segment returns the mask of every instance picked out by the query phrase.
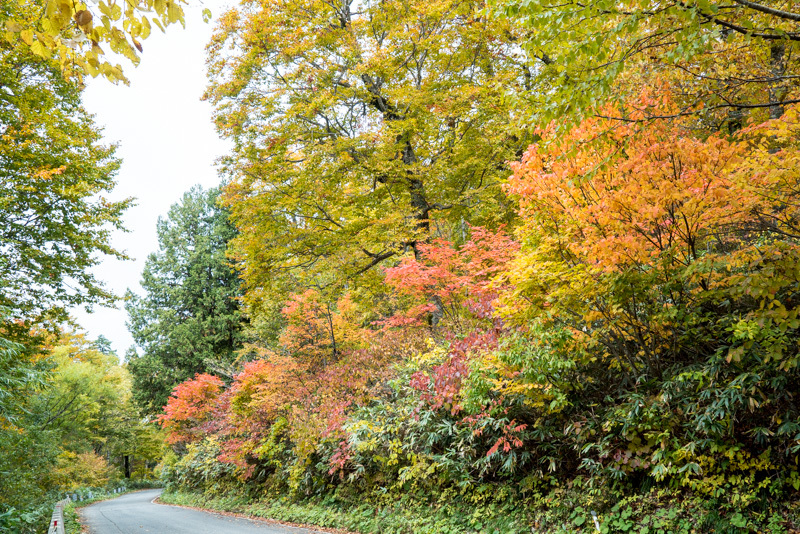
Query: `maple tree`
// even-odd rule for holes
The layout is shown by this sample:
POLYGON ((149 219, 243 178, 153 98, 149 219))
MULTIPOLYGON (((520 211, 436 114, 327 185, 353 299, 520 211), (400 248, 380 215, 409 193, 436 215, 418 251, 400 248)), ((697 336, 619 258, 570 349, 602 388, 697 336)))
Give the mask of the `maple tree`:
POLYGON ((402 315, 420 320, 427 313, 441 313, 449 329, 462 332, 469 331, 470 324, 461 324, 466 317, 472 316, 483 319, 492 318, 492 304, 499 288, 493 284, 493 279, 504 270, 505 266, 517 253, 518 244, 502 231, 492 232, 480 227, 471 227, 469 240, 459 247, 444 239, 435 239, 431 244, 420 244, 418 257, 407 256, 397 265, 386 269, 386 283, 401 295, 414 299, 404 312, 390 319, 389 323, 402 322, 402 315), (432 296, 436 300, 436 304, 430 301, 432 296))
POLYGON ((211 375, 198 373, 194 378, 183 382, 175 387, 164 409, 164 413, 159 418, 163 427, 170 432, 169 441, 174 443, 196 441, 203 433, 202 424, 207 423, 214 409, 214 402, 221 392, 223 383, 218 377, 211 375))
POLYGON ((330 363, 336 362, 342 354, 351 352, 366 345, 372 334, 366 329, 361 328, 359 312, 348 293, 331 305, 318 291, 309 290, 300 295, 291 295, 282 311, 286 325, 278 340, 283 351, 290 353, 292 357, 311 366, 323 367, 330 363))
MULTIPOLYGON (((707 481, 691 477, 700 472, 699 457, 721 448, 732 435, 756 454, 768 454, 772 447, 786 451, 781 443, 796 423, 781 426, 776 420, 796 421, 798 415, 785 396, 797 379, 795 341, 800 323, 792 298, 798 282, 790 272, 799 252, 793 237, 793 197, 785 184, 796 183, 796 145, 791 133, 798 127, 795 108, 789 108, 781 118, 742 130, 735 140, 713 132, 699 137, 692 121, 629 123, 597 118, 586 120, 563 137, 554 138, 554 129, 543 130, 543 142, 531 147, 508 183, 509 192, 519 199, 524 223, 518 233, 524 248, 504 277, 510 289, 503 297, 505 317, 559 333, 549 345, 550 357, 537 363, 516 356, 502 376, 511 377, 516 370, 531 383, 517 391, 559 416, 563 425, 575 425, 576 439, 596 441, 595 455, 581 459, 589 469, 609 473, 645 469, 658 479, 674 477, 693 487, 708 490, 707 481), (591 399, 608 412, 592 418, 570 408, 580 399, 591 399), (658 417, 670 406, 680 406, 680 417, 658 417), (603 440, 589 437, 604 416, 603 440)), ((655 98, 648 90, 633 107, 651 106, 668 115, 674 107, 667 94, 655 98)), ((776 452, 770 461, 782 463, 787 458, 776 452)))

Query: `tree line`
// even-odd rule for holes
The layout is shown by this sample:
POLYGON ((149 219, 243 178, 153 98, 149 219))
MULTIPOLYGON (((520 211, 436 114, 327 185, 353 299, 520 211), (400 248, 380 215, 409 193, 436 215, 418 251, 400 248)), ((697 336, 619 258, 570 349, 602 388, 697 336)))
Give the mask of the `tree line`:
MULTIPOLYGON (((247 320, 233 375, 209 369, 175 387, 161 419, 176 452, 166 478, 175 491, 295 496, 357 507, 364 500, 383 506, 399 499, 458 507, 477 504, 505 530, 583 528, 592 507, 607 515, 606 530, 623 532, 632 513, 644 524, 677 532, 731 528, 792 528, 779 499, 793 499, 800 485, 796 467, 800 429, 797 408, 797 167, 796 6, 745 2, 566 2, 297 2, 244 2, 222 15, 209 48, 208 98, 215 106, 217 128, 234 146, 222 162, 222 204, 236 230, 227 253, 240 274, 242 311, 247 320)), ((477 528, 475 517, 452 528, 477 528)))
MULTIPOLYGON (((349 509, 376 506, 365 529, 389 531, 380 514, 395 514, 396 531, 573 531, 592 527, 589 510, 600 512, 604 531, 788 531, 798 524, 788 503, 797 498, 800 425, 795 397, 798 381, 797 86, 797 5, 753 2, 480 2, 468 0, 342 2, 247 0, 220 15, 209 49, 209 99, 218 131, 233 144, 221 163, 222 188, 190 191, 159 224, 159 251, 149 257, 143 276, 144 295, 130 295, 127 307, 138 348, 126 355, 139 408, 160 420, 172 449, 162 468, 169 491, 255 500, 289 495, 294 502, 349 509), (407 515, 419 509, 439 510, 424 518, 407 515)), ((12 30, 7 37, 30 55, 33 46, 12 30)), ((103 298, 87 278, 82 298, 103 298)))

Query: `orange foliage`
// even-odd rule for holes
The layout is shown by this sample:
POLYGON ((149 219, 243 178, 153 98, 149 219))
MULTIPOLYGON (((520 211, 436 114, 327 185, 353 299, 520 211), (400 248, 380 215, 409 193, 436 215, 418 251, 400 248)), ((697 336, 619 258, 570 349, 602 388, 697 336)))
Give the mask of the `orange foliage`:
POLYGON ((333 304, 316 290, 308 290, 301 294, 295 294, 290 297, 282 311, 287 323, 286 327, 279 341, 284 349, 295 357, 311 365, 325 365, 337 360, 342 353, 364 346, 370 335, 370 331, 360 327, 360 322, 356 316, 356 308, 350 296, 346 294, 333 304))
POLYGON ((409 296, 416 300, 417 304, 388 323, 404 325, 403 317, 419 317, 434 310, 435 305, 429 301, 434 297, 441 303, 442 311, 454 327, 468 314, 485 319, 492 315, 492 304, 498 290, 493 280, 497 274, 504 271, 506 264, 518 253, 519 247, 502 229, 496 232, 475 226, 471 230, 471 239, 459 247, 443 239, 434 240, 431 244, 419 244, 420 259, 406 256, 398 266, 386 269, 386 282, 401 294, 409 296))
POLYGON ((297 400, 299 392, 306 389, 303 382, 308 369, 293 357, 272 353, 261 352, 262 358, 246 363, 242 372, 237 375, 231 388, 230 411, 228 417, 228 423, 232 431, 243 431, 252 430, 256 422, 263 427, 267 426, 278 417, 288 415, 292 402, 297 400))
POLYGON ((700 242, 712 233, 743 221, 757 206, 761 199, 735 186, 732 172, 742 160, 747 145, 714 134, 704 138, 696 138, 684 123, 659 121, 643 125, 636 123, 621 124, 607 119, 591 119, 583 122, 562 139, 550 142, 554 134, 554 125, 540 133, 548 142, 530 146, 521 163, 511 164, 515 174, 509 179, 507 190, 520 200, 521 212, 533 232, 555 236, 548 245, 557 247, 575 262, 585 261, 605 271, 619 270, 629 266, 648 264, 666 252, 672 261, 686 265, 698 258, 700 242))
POLYGON ((162 427, 169 431, 168 442, 173 444, 183 442, 192 442, 201 439, 206 432, 203 425, 208 423, 216 408, 216 401, 222 390, 223 382, 216 376, 198 373, 194 379, 188 380, 176 386, 164 409, 164 413, 158 417, 162 427))

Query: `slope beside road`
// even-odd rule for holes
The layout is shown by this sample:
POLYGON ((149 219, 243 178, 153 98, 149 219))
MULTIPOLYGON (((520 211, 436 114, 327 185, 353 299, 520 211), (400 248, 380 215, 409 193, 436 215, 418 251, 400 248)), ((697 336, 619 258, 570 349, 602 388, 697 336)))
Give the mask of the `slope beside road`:
POLYGON ((80 513, 82 522, 88 529, 89 534, 232 534, 322 534, 317 531, 228 516, 168 505, 153 503, 162 490, 148 490, 129 494, 110 500, 97 503, 82 509, 80 513))

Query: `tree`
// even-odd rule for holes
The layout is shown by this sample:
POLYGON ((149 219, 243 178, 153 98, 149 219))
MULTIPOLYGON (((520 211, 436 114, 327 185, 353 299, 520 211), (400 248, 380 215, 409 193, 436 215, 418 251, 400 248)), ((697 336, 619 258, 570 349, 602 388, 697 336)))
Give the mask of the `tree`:
MULTIPOLYGON (((800 418, 793 395, 800 380, 798 285, 797 270, 800 263, 797 216, 798 109, 792 105, 781 118, 743 129, 735 139, 718 133, 703 135, 693 117, 672 121, 647 121, 640 109, 648 105, 660 115, 674 115, 676 103, 647 89, 627 111, 633 120, 623 125, 612 119, 588 118, 562 136, 555 125, 542 131, 542 141, 530 148, 509 181, 508 191, 519 200, 523 222, 517 232, 523 248, 506 273, 505 317, 533 339, 509 347, 505 376, 523 383, 524 398, 543 407, 552 427, 538 429, 583 452, 570 460, 597 475, 622 476, 639 471, 660 480, 667 478, 708 494, 719 491, 730 471, 713 481, 706 469, 718 470, 714 459, 739 448, 769 461, 749 473, 789 478, 800 418)), ((556 460, 569 463, 571 454, 556 460)))
POLYGON ((143 297, 128 292, 126 306, 130 319, 128 326, 142 354, 128 356, 129 367, 134 378, 134 394, 141 407, 148 413, 160 412, 174 386, 198 373, 212 371, 229 373, 226 366, 234 361, 242 342, 242 316, 239 309, 240 285, 236 271, 228 263, 225 256, 227 245, 236 232, 227 220, 227 212, 215 205, 220 191, 214 189, 205 191, 197 186, 184 195, 182 200, 172 206, 166 219, 158 219, 159 251, 148 256, 142 277, 143 297))
POLYGON ((224 161, 223 172, 230 180, 223 199, 241 233, 232 241, 232 253, 241 266, 247 304, 256 312, 276 289, 282 302, 286 291, 364 286, 381 279, 377 269, 407 253, 418 255, 418 245, 438 236, 463 240, 467 221, 493 228, 514 216, 498 185, 508 171, 505 162, 516 157, 530 140, 525 129, 513 125, 519 103, 506 97, 508 90, 524 91, 530 73, 511 24, 481 17, 479 2, 438 1, 339 3, 276 0, 265 3, 247 1, 224 15, 210 47, 211 83, 206 97, 216 105, 216 120, 220 133, 234 141, 234 150, 224 161))
POLYGON ((80 88, 66 81, 52 63, 34 57, 22 50, 0 50, 0 84, 5 88, 0 98, 0 124, 4 132, 0 144, 0 242, 3 252, 0 262, 0 305, 8 309, 12 317, 31 319, 47 314, 54 319, 64 319, 66 308, 82 304, 110 304, 114 299, 90 271, 102 254, 125 258, 124 254, 111 247, 109 238, 112 228, 121 228, 121 214, 131 201, 110 202, 103 196, 113 188, 119 162, 114 156, 114 148, 100 145, 100 133, 80 104, 80 88))
POLYGON ((42 376, 44 370, 25 354, 24 346, 0 337, 0 428, 14 428, 15 421, 20 414, 24 412, 20 407, 23 398, 41 384, 42 376))
MULTIPOLYGON (((42 521, 38 514, 51 514, 44 502, 49 494, 82 483, 102 482, 115 473, 113 463, 121 463, 125 445, 134 435, 146 433, 131 402, 130 377, 115 356, 100 352, 82 333, 63 332, 43 334, 44 344, 40 352, 32 354, 21 347, 4 342, 0 343, 4 349, 0 354, 0 444, 4 453, 0 459, 0 482, 5 490, 0 495, 0 505, 6 511, 9 507, 17 508, 17 513, 0 515, 0 531, 4 532, 4 519, 42 521), (5 359, 13 355, 12 365, 5 359)), ((36 528, 13 523, 10 532, 36 532, 36 528)))
POLYGON ((115 355, 101 352, 83 334, 63 332, 49 349, 49 359, 54 366, 45 386, 31 406, 37 424, 41 429, 57 431, 65 447, 77 453, 92 451, 99 453, 112 452, 114 442, 123 439, 139 419, 131 403, 131 381, 128 372, 123 368, 115 355))
MULTIPOLYGON (((532 86, 544 112, 542 120, 561 119, 565 115, 594 113, 610 99, 630 106, 642 85, 669 78, 682 103, 672 114, 698 114, 719 125, 727 124, 732 129, 741 128, 745 114, 759 110, 768 111, 771 118, 779 116, 784 105, 798 101, 797 60, 791 52, 800 38, 796 25, 800 17, 797 2, 735 0, 731 3, 708 1, 681 1, 657 2, 646 0, 584 2, 576 1, 558 2, 499 0, 493 4, 496 12, 520 22, 528 29, 521 43, 538 62, 532 86)), ((605 110, 615 116, 621 110, 605 110)))
MULTIPOLYGON (((0 446, 4 452, 0 461, 0 505, 5 510, 0 519, 0 531, 33 532, 40 513, 46 513, 42 505, 46 495, 58 482, 52 477, 63 429, 42 423, 49 417, 42 410, 41 401, 57 391, 53 386, 53 363, 42 348, 48 337, 67 316, 67 308, 79 305, 106 305, 116 300, 90 271, 105 254, 124 259, 125 255, 111 247, 109 235, 114 228, 121 228, 121 214, 131 201, 111 202, 104 197, 114 186, 119 161, 114 157, 114 147, 100 145, 100 132, 80 103, 81 88, 66 79, 56 63, 33 54, 28 46, 0 44, 0 235, 0 446)), ((6 4, 0 17, 1 21, 33 6, 6 4)))
POLYGON ((103 335, 101 333, 94 342, 95 349, 104 354, 117 356, 113 348, 112 349, 111 341, 103 335))

